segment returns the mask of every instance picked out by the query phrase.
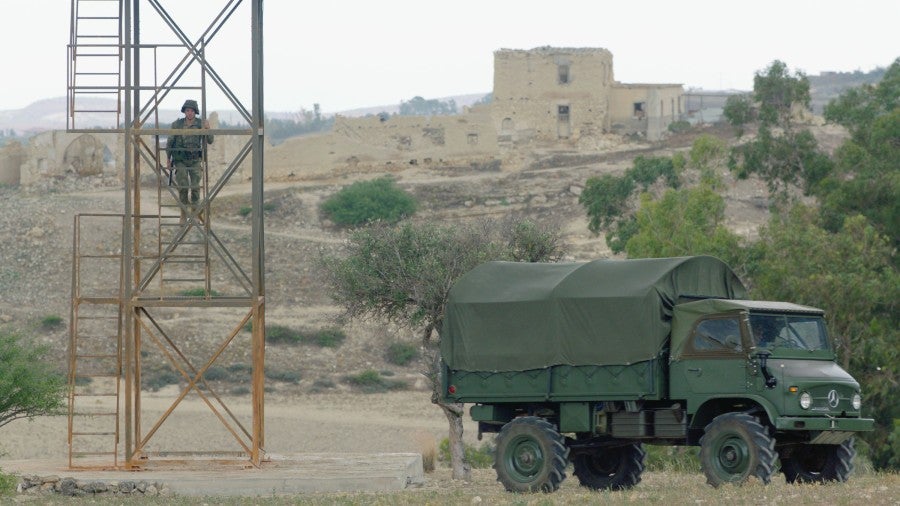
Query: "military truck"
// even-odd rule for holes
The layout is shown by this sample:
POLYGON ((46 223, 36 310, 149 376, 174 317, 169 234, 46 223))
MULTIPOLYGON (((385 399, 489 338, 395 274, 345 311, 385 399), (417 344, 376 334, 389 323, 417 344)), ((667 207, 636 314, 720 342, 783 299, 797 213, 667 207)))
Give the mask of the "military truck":
POLYGON ((827 333, 822 310, 793 303, 749 300, 744 285, 728 265, 712 256, 634 260, 600 260, 584 263, 535 264, 504 262, 483 263, 459 279, 450 292, 442 335, 443 387, 447 402, 471 403, 470 413, 480 433, 497 433, 495 467, 498 479, 507 490, 517 492, 554 491, 561 485, 569 462, 581 485, 594 489, 624 489, 639 484, 644 467, 644 444, 700 446, 701 466, 710 486, 743 482, 752 477, 768 484, 779 467, 787 482, 847 481, 853 469, 855 432, 872 430, 874 420, 862 417, 860 385, 835 362, 835 350, 827 333))

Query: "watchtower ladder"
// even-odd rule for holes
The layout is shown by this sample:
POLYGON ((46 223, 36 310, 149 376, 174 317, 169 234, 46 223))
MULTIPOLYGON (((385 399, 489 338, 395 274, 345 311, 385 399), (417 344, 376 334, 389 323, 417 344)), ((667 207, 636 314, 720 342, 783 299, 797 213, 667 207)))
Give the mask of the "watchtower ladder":
POLYGON ((91 121, 90 127, 102 125, 108 128, 116 128, 120 124, 122 101, 122 0, 72 0, 70 42, 68 46, 68 81, 67 92, 68 104, 67 129, 72 130, 76 128, 75 119, 77 112, 82 121, 91 121))
POLYGON ((120 429, 120 380, 122 376, 123 300, 123 256, 121 252, 121 234, 124 215, 112 214, 81 214, 75 216, 73 236, 72 299, 70 323, 68 389, 68 456, 70 468, 118 468, 120 429), (82 238, 86 235, 92 236, 83 243, 82 238), (102 237, 107 241, 98 241, 96 237, 102 237), (118 279, 118 283, 111 283, 110 279, 118 279))

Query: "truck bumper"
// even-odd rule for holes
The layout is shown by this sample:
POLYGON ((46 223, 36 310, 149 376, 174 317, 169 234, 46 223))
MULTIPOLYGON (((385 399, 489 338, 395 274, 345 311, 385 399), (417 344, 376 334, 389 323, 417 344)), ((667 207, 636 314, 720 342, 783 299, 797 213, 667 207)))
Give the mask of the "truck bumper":
POLYGON ((775 421, 775 428, 778 430, 827 431, 858 432, 874 430, 874 420, 865 418, 841 418, 797 417, 778 417, 775 421))

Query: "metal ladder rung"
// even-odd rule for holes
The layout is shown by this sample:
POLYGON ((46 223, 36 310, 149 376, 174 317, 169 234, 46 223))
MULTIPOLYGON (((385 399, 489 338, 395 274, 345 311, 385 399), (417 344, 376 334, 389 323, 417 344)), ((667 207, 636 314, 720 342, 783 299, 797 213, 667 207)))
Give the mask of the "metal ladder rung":
POLYGON ((78 109, 73 112, 80 112, 101 113, 116 113, 119 111, 115 110, 110 110, 90 109, 78 109))
POLYGON ((116 393, 94 393, 90 394, 86 393, 73 393, 73 397, 116 397, 120 394, 116 393))
POLYGON ((84 258, 108 258, 121 259, 123 255, 113 254, 109 254, 105 255, 82 255, 79 257, 84 258))
POLYGON ((105 359, 114 358, 118 358, 118 354, 76 354, 76 358, 101 358, 105 359))
POLYGON ((170 282, 206 282, 205 278, 165 278, 165 281, 170 282))
POLYGON ((101 416, 118 416, 118 412, 97 412, 93 413, 89 412, 75 412, 72 416, 82 416, 86 417, 101 416))
POLYGON ((120 20, 119 16, 77 16, 76 19, 81 20, 120 20))
POLYGON ((73 437, 74 436, 101 436, 114 435, 117 433, 113 432, 72 432, 73 437))
POLYGON ((93 320, 97 319, 100 320, 104 319, 113 320, 117 320, 120 318, 117 316, 96 316, 92 315, 84 316, 79 315, 77 318, 79 320, 93 320))
POLYGON ((117 452, 71 452, 71 455, 76 457, 87 456, 102 456, 111 455, 115 456, 117 452))

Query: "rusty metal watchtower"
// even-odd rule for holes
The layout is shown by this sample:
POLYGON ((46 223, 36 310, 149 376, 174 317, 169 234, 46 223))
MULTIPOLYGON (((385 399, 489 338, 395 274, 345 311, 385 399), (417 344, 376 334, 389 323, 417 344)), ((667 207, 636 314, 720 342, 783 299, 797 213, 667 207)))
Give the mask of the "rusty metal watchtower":
POLYGON ((204 457, 259 465, 264 453, 265 283, 263 217, 263 73, 262 0, 227 0, 196 2, 153 0, 73 0, 68 64, 68 132, 121 134, 124 150, 120 164, 124 186, 124 213, 76 215, 73 246, 72 307, 69 350, 69 467, 141 468, 152 461, 204 457), (209 128, 218 144, 205 147, 199 202, 193 207, 182 203, 170 178, 164 140, 183 131, 170 128, 172 119, 161 118, 165 111, 178 110, 186 97, 200 101, 201 120, 206 120, 208 100, 233 111, 227 125, 209 128), (156 443, 187 395, 199 395, 225 438, 199 442, 193 448, 165 448, 156 443), (244 392, 224 395, 212 372, 242 382, 244 392), (156 388, 171 395, 155 394, 151 407, 143 393, 156 388), (234 208, 249 209, 246 217, 236 221, 234 208), (251 187, 229 190, 249 178, 251 187), (169 378, 168 390, 160 384, 159 377, 169 378))

